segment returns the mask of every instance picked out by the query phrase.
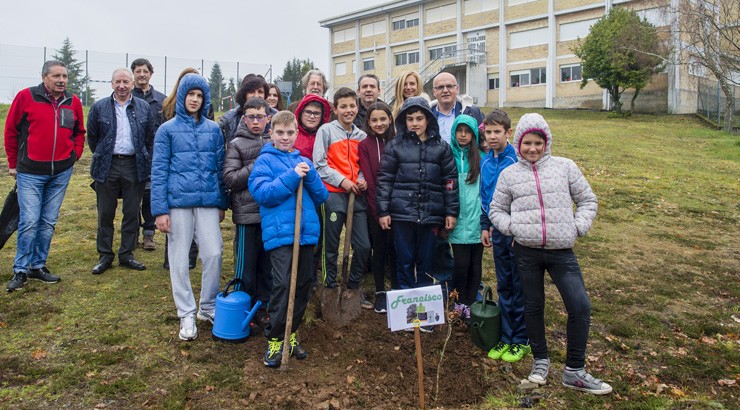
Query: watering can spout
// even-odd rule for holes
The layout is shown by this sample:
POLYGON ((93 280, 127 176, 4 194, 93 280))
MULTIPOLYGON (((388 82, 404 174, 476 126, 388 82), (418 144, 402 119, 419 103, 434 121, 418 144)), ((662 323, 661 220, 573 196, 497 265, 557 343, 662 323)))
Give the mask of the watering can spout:
POLYGON ((249 326, 250 322, 251 322, 262 303, 261 301, 257 301, 252 308, 250 312, 249 310, 247 316, 242 323, 242 329, 247 329, 249 326))

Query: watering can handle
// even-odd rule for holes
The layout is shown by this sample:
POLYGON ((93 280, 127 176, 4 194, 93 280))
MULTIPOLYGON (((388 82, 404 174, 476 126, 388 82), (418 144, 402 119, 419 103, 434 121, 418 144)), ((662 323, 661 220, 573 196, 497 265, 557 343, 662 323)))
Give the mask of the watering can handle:
POLYGON ((242 279, 238 278, 234 278, 227 284, 222 293, 224 295, 221 297, 225 297, 228 295, 228 291, 229 289, 232 285, 241 284, 242 289, 246 289, 246 285, 242 279))
POLYGON ((493 300, 493 294, 492 289, 490 286, 486 286, 484 290, 483 298, 482 302, 484 307, 486 306, 487 302, 491 302, 495 307, 496 303, 493 300))

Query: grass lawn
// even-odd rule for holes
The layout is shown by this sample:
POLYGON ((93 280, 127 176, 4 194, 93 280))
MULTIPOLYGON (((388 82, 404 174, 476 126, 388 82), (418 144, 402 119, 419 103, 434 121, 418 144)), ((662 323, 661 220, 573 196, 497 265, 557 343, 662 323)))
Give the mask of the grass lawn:
MULTIPOLYGON (((572 158, 582 169, 599 199, 599 214, 589 235, 577 241, 576 248, 593 309, 587 367, 614 386, 614 393, 606 397, 594 397, 560 388, 560 373, 565 357, 565 310, 554 286, 548 282, 546 317, 549 348, 553 365, 549 382, 535 401, 535 407, 560 409, 589 408, 634 409, 737 409, 740 402, 740 137, 705 128, 699 120, 688 116, 634 115, 625 119, 608 118, 608 112, 542 111, 554 132, 553 154, 572 158)), ((273 408, 252 377, 261 365, 258 355, 247 356, 244 345, 220 345, 203 335, 191 344, 177 339, 178 323, 167 272, 162 269, 164 235, 155 235, 160 247, 154 252, 137 251, 136 256, 150 268, 142 273, 116 268, 96 277, 89 273, 97 261, 95 196, 89 185, 89 149, 76 167, 61 211, 48 263, 51 271, 61 275, 62 283, 52 285, 30 282, 22 291, 0 294, 0 408, 205 408, 273 408)), ((487 395, 473 399, 476 409, 518 408, 523 395, 512 380, 505 384, 492 382, 487 395)), ((223 285, 233 272, 232 251, 233 226, 228 212, 222 227, 224 238, 223 285)), ((11 277, 15 246, 15 235, 0 253, 0 281, 3 287, 11 277)), ((532 357, 513 369, 515 380, 526 378, 532 357)), ((4 171, 0 177, 0 194, 12 189, 13 179, 4 171)), ((490 255, 484 257, 486 282, 495 283, 490 255)), ((194 289, 199 292, 200 262, 193 272, 194 289)), ((0 125, 3 129, 8 106, 0 106, 0 125)), ((471 363, 490 362, 483 353, 471 358, 471 363)), ((509 113, 515 121, 526 111, 512 108, 509 113)), ((491 380, 501 380, 497 366, 491 366, 491 380)), ((381 380, 352 380, 370 386, 381 380)), ((248 351, 262 351, 264 339, 259 336, 258 347, 248 351)), ((322 349, 308 344, 309 352, 322 349)), ((320 326, 315 319, 307 326, 320 326)), ((3 151, 0 163, 7 165, 3 151)))

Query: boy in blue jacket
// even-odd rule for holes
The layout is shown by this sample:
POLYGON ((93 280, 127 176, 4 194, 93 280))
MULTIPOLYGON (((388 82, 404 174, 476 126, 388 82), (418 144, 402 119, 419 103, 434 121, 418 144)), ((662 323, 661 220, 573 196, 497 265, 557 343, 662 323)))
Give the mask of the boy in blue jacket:
POLYGON ((304 193, 302 203, 300 245, 294 310, 290 341, 290 354, 298 359, 306 359, 307 353, 299 343, 295 333, 300 325, 308 302, 313 279, 313 248, 318 243, 320 225, 316 207, 327 200, 328 192, 311 161, 301 156, 298 150, 293 149, 297 136, 297 124, 295 116, 288 111, 281 111, 273 116, 270 130, 271 142, 263 147, 249 177, 248 188, 260 208, 263 241, 265 250, 269 252, 272 267, 273 285, 269 308, 270 321, 265 330, 268 341, 268 347, 262 362, 268 367, 279 367, 282 357, 290 283, 293 241, 294 237, 297 190, 302 177, 304 181, 304 193))
POLYGON ((490 148, 489 152, 481 160, 481 175, 480 192, 482 211, 480 219, 481 229, 481 242, 486 247, 493 247, 494 262, 497 281, 497 290, 502 322, 501 341, 489 351, 488 357, 496 360, 501 359, 508 362, 516 362, 531 351, 528 341, 524 319, 524 304, 522 287, 516 268, 514 258, 513 237, 504 235, 494 228, 488 216, 490 205, 499 175, 507 167, 518 162, 514 147, 507 141, 512 132, 510 119, 507 113, 501 110, 493 110, 484 119, 484 134, 490 148))
POLYGON ((153 153, 151 183, 151 209, 157 228, 167 235, 171 279, 174 299, 180 320, 180 340, 192 340, 197 337, 196 318, 213 323, 216 297, 219 290, 222 264, 222 240, 220 225, 228 205, 226 191, 222 178, 224 151, 223 136, 217 124, 205 117, 210 105, 210 95, 208 83, 201 75, 187 74, 181 80, 177 90, 176 116, 160 126, 155 137, 153 153), (203 267, 201 285, 200 305, 197 311, 189 274, 189 250, 194 237, 200 248, 200 254, 203 267))

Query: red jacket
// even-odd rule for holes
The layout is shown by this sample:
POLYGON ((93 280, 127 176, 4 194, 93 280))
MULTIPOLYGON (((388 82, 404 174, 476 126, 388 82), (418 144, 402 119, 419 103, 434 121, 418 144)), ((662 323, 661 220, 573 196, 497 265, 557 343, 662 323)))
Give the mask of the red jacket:
POLYGON ((381 160, 384 150, 385 142, 376 136, 368 134, 366 138, 359 143, 358 152, 359 150, 359 166, 367 184, 367 190, 365 191, 368 207, 373 218, 378 219, 376 197, 377 181, 380 168, 381 160))
POLYGON ((295 111, 298 133, 294 146, 300 153, 300 155, 309 159, 312 160, 313 156, 313 150, 317 131, 320 126, 329 122, 331 117, 331 106, 327 100, 313 94, 308 94, 301 99, 295 111), (306 106, 309 102, 319 102, 323 108, 323 117, 316 129, 312 133, 305 129, 301 123, 301 115, 306 106))
POLYGON ((25 173, 48 175, 55 175, 73 166, 76 160, 80 158, 84 149, 85 133, 82 105, 78 97, 68 92, 65 93, 56 109, 46 95, 44 85, 25 89, 17 94, 8 113, 5 126, 5 147, 9 168, 25 173))

